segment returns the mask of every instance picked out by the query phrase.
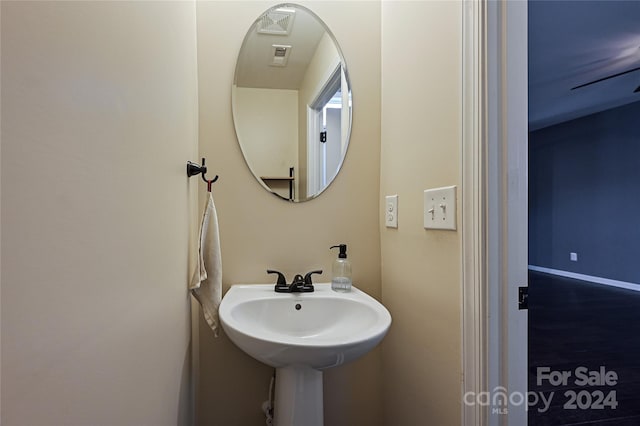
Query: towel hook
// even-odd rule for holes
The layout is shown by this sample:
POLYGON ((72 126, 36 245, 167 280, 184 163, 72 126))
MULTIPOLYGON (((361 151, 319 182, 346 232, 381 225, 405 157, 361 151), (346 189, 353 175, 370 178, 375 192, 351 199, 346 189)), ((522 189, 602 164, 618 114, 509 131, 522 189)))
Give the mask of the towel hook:
POLYGON ((202 165, 199 165, 190 161, 187 161, 187 173, 188 177, 195 176, 193 175, 201 174, 203 179, 207 184, 207 188, 208 192, 211 192, 211 188, 212 184, 218 180, 219 176, 217 175, 211 180, 206 179, 207 168, 205 164, 205 158, 202 158, 202 165))

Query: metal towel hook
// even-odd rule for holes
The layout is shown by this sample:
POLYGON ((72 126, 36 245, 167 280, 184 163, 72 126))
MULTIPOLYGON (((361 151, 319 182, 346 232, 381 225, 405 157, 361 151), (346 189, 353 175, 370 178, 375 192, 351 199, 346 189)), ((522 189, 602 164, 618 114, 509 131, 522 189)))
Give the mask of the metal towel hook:
POLYGON ((197 164, 187 160, 187 176, 189 177, 200 174, 202 175, 202 179, 207 183, 207 188, 208 192, 211 192, 211 188, 212 184, 218 180, 219 176, 217 175, 211 180, 206 179, 207 168, 205 164, 205 158, 202 158, 202 165, 197 164))

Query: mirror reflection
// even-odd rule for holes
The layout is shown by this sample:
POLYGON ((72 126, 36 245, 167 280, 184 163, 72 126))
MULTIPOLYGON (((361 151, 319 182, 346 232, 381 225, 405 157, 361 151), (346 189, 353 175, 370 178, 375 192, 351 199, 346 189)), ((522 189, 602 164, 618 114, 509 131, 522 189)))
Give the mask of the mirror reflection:
POLYGON ((237 137, 247 164, 258 181, 265 189, 286 200, 294 202, 306 201, 320 195, 335 178, 343 162, 349 142, 352 112, 351 92, 345 62, 337 42, 325 24, 311 11, 299 5, 283 4, 269 9, 256 20, 246 35, 238 57, 232 91, 232 108, 237 137))

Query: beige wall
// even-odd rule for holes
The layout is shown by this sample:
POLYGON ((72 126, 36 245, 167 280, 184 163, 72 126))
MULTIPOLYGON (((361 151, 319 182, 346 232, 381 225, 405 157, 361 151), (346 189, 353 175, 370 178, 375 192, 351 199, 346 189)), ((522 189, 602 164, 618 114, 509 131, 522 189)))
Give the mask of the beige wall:
POLYGON ((197 98, 194 3, 96 2, 1 2, 2 145, 2 296, 1 315, 2 357, 2 425, 46 425, 183 425, 189 422, 189 300, 187 294, 188 254, 198 185, 185 180, 185 161, 196 158, 197 98))
MULTIPOLYGON (((265 191, 255 180, 247 168, 236 140, 231 113, 231 89, 236 58, 246 31, 258 16, 274 3, 270 2, 198 2, 198 48, 200 111, 200 151, 207 159, 211 172, 219 174, 221 179, 213 186, 220 224, 224 290, 234 283, 273 282, 273 277, 265 274, 267 268, 280 269, 289 276, 316 268, 324 269, 323 281, 330 280, 330 266, 336 255, 329 251, 329 245, 347 242, 354 271, 354 284, 375 297, 380 298, 380 254, 378 222, 380 131, 380 4, 376 2, 319 2, 302 2, 326 21, 344 51, 352 78, 355 110, 352 138, 342 171, 321 197, 305 203, 290 204, 265 191)), ((223 335, 216 340, 204 324, 200 329, 200 380, 198 405, 199 425, 243 426, 265 424, 260 405, 267 395, 271 369, 241 352, 223 335)), ((357 362, 326 372, 325 377, 325 421, 329 426, 381 425, 381 375, 380 354, 377 350, 357 362)))
POLYGON ((390 311, 394 322, 383 344, 383 390, 385 426, 456 425, 461 422, 461 337, 460 232, 423 230, 423 189, 460 184, 461 74, 461 2, 427 1, 422 2, 384 2, 382 6, 382 108, 380 209, 386 195, 399 194, 398 229, 385 228, 381 217, 382 276, 383 302, 390 311))
MULTIPOLYGON (((246 156, 249 166, 256 176, 285 177, 289 176, 289 168, 294 167, 298 171, 298 103, 298 90, 254 88, 238 87, 234 85, 232 90, 234 114, 234 123, 238 133, 238 138, 242 144, 242 151, 246 156)), ((271 188, 285 198, 289 197, 289 182, 267 181, 271 188)))

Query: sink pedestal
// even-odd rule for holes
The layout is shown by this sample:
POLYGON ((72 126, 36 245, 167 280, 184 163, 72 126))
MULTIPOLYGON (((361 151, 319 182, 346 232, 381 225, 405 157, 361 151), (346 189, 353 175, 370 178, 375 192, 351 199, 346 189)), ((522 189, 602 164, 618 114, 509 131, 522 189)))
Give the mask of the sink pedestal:
POLYGON ((276 370, 275 393, 274 426, 323 426, 323 373, 308 366, 297 365, 278 368, 276 370))

